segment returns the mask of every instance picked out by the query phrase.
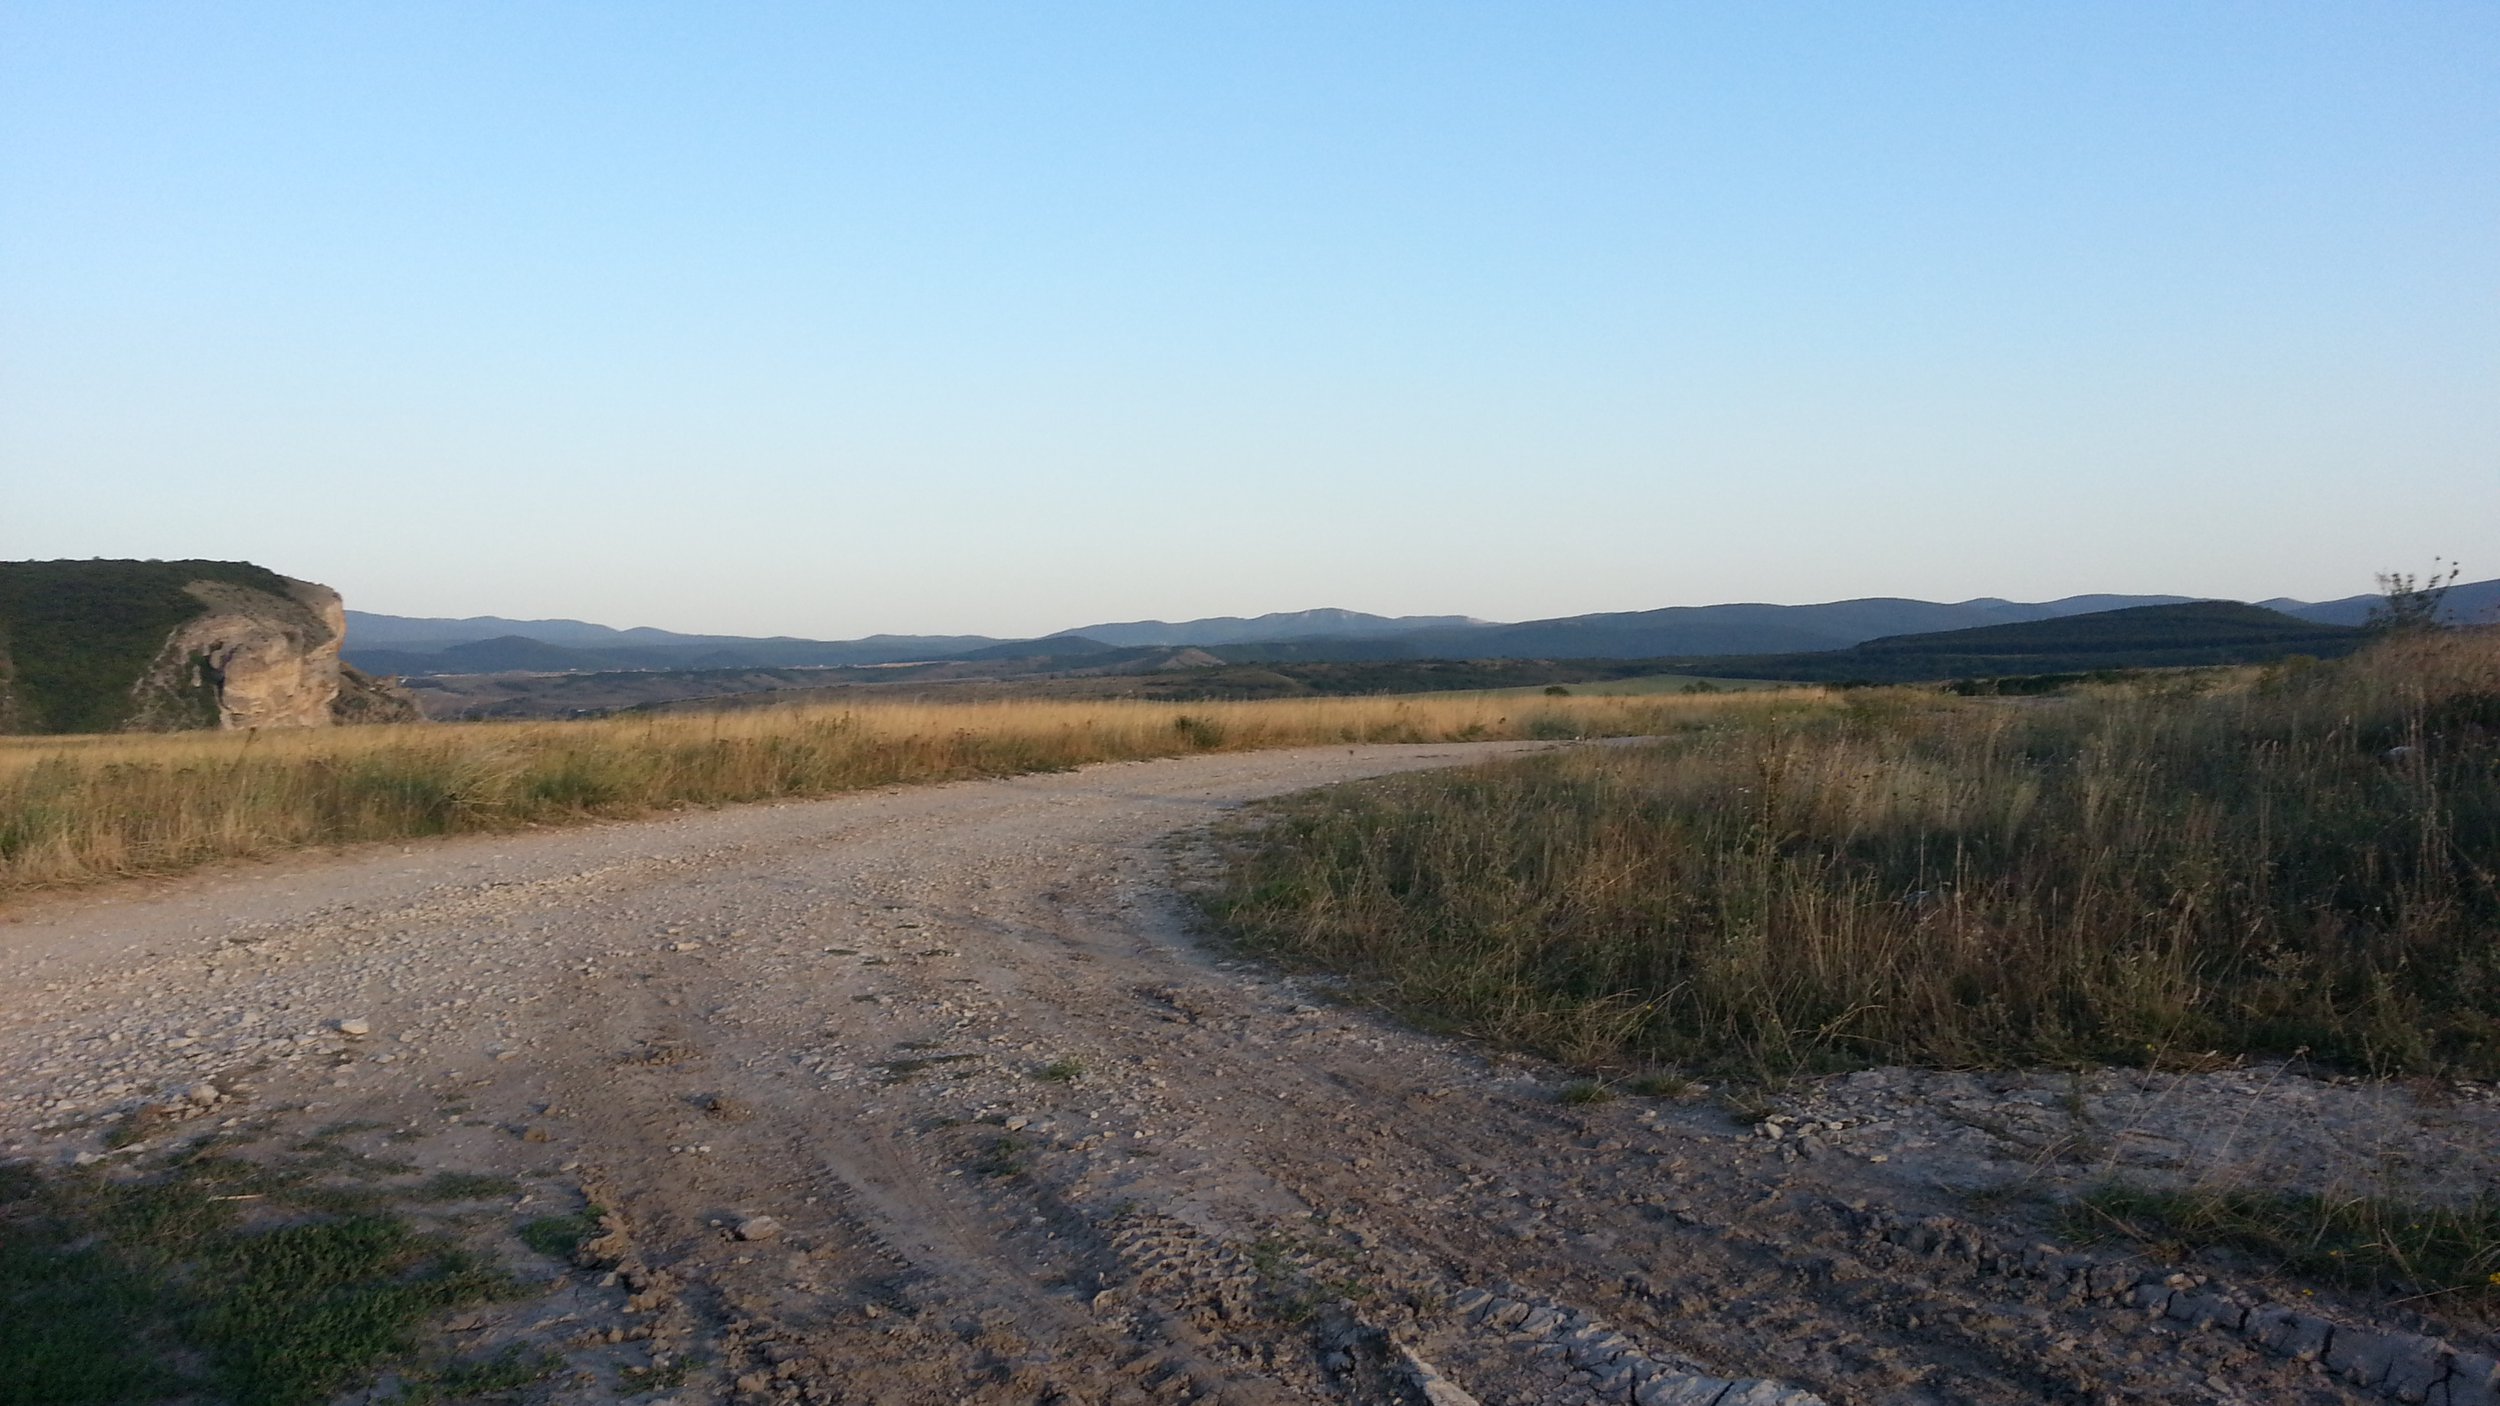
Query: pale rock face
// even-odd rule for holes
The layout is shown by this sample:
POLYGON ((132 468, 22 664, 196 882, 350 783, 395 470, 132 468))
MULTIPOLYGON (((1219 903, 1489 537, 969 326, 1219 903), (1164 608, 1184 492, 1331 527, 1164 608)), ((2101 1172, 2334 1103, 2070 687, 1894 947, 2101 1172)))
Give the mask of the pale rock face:
POLYGON ((339 652, 346 628, 339 594, 324 586, 290 579, 287 598, 215 582, 196 582, 185 589, 212 608, 175 632, 138 688, 142 703, 134 722, 140 726, 163 726, 167 718, 203 708, 203 690, 213 694, 217 726, 224 729, 329 726, 340 690, 339 652))

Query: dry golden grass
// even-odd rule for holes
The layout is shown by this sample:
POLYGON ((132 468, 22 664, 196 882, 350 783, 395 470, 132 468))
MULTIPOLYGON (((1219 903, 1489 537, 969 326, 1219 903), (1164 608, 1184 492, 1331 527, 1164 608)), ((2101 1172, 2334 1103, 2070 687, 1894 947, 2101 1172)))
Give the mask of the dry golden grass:
POLYGON ((1778 1072, 1868 1061, 1955 1065, 2154 1059, 2171 1052, 2295 1053, 2374 1072, 2500 1073, 2500 630, 2393 639, 2342 662, 2153 679, 2054 699, 1958 700, 1910 690, 1868 690, 1802 717, 1757 712, 1656 746, 1572 752, 1340 789, 1288 803, 1237 867, 1214 909, 1253 946, 1361 976, 1385 999, 1419 1016, 1606 1068, 1682 1059, 1778 1072))
POLYGON ((1003 775, 1127 759, 1345 742, 1425 742, 1638 734, 1678 730, 1726 711, 1782 706, 1777 698, 1760 695, 1522 698, 1447 695, 1172 705, 1112 700, 880 704, 535 723, 396 725, 251 734, 191 733, 0 739, 0 893, 152 872, 299 847, 645 814, 662 808, 824 795, 885 784, 1003 775))

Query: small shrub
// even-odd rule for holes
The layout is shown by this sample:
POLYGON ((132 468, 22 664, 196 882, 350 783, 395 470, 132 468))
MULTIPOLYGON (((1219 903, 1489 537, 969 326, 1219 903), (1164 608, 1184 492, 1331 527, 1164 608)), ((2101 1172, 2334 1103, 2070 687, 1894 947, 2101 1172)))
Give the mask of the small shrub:
POLYGON ((1226 740, 1226 731, 1222 723, 1211 717, 1183 713, 1174 719, 1173 730, 1187 746, 1202 750, 1212 750, 1220 748, 1226 740))
POLYGON ((974 1170, 983 1177, 1003 1180, 1019 1176, 1029 1169, 1031 1162, 1031 1148, 1022 1140, 1012 1136, 1002 1136, 989 1141, 973 1164, 974 1170))
POLYGON ((571 1214, 535 1218, 521 1224, 517 1231, 523 1243, 540 1254, 570 1264, 579 1253, 582 1245, 601 1234, 604 1211, 600 1206, 592 1205, 571 1214))
POLYGON ((2415 634, 2442 628, 2446 597, 2461 572, 2460 566, 2439 560, 2425 577, 2403 572, 2380 573, 2377 579, 2383 598, 2372 605, 2366 624, 2369 629, 2384 634, 2415 634), (2448 568, 2444 574, 2438 568, 2444 564, 2448 568))

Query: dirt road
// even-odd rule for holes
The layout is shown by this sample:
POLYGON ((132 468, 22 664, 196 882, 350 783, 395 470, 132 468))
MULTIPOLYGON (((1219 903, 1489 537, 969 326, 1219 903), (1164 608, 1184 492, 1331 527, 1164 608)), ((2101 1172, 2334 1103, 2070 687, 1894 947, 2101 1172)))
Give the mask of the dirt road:
POLYGON ((544 1343, 567 1358, 543 1399, 832 1402, 1420 1401, 1709 1403, 2490 1401, 2488 1343, 2446 1347, 2416 1335, 2427 1323, 2314 1300, 2276 1310, 2258 1282, 2034 1246, 2036 1209, 2004 1197, 1978 1212, 1914 1155, 1879 1152, 1840 1114, 1749 1128, 1711 1098, 1560 1103, 1560 1074, 1410 1031, 1204 946, 1190 932, 1168 841, 1257 796, 1522 750, 1504 743, 1222 755, 322 857, 21 905, 0 924, 0 1141, 14 1157, 94 1159, 110 1118, 181 1105, 127 1156, 218 1127, 245 1149, 307 1138, 438 1169, 512 1173, 530 1193, 476 1229, 549 1292, 455 1326, 476 1340, 544 1343), (612 1212, 607 1234, 569 1271, 518 1247, 512 1224, 590 1200, 612 1212))

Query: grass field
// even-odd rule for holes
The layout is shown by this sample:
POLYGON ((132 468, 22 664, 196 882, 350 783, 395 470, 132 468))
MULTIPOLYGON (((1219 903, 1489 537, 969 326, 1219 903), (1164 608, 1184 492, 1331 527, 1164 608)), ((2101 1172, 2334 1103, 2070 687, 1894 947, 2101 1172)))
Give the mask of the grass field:
POLYGON ((871 704, 537 723, 395 725, 260 733, 124 734, 0 739, 0 892, 175 870, 207 861, 304 847, 645 814, 666 808, 824 795, 887 784, 1005 775, 1115 760, 1344 742, 1427 742, 1667 733, 1743 709, 1811 707, 1808 693, 1777 704, 1756 696, 1326 698, 1176 705, 1113 700, 871 704))
POLYGON ((1906 690, 1862 690, 1822 710, 1728 710, 1723 725, 1650 746, 1542 757, 1344 788, 1281 805, 1213 903, 1217 917, 1252 948, 1356 975, 1384 1000, 1421 1019, 1607 1068, 1685 1061, 1775 1073, 1862 1063, 2142 1062, 2200 1052, 2294 1054, 2361 1071, 2500 1074, 2500 633, 2393 640, 2345 662, 2140 681, 2057 698, 1965 700, 1906 690))

